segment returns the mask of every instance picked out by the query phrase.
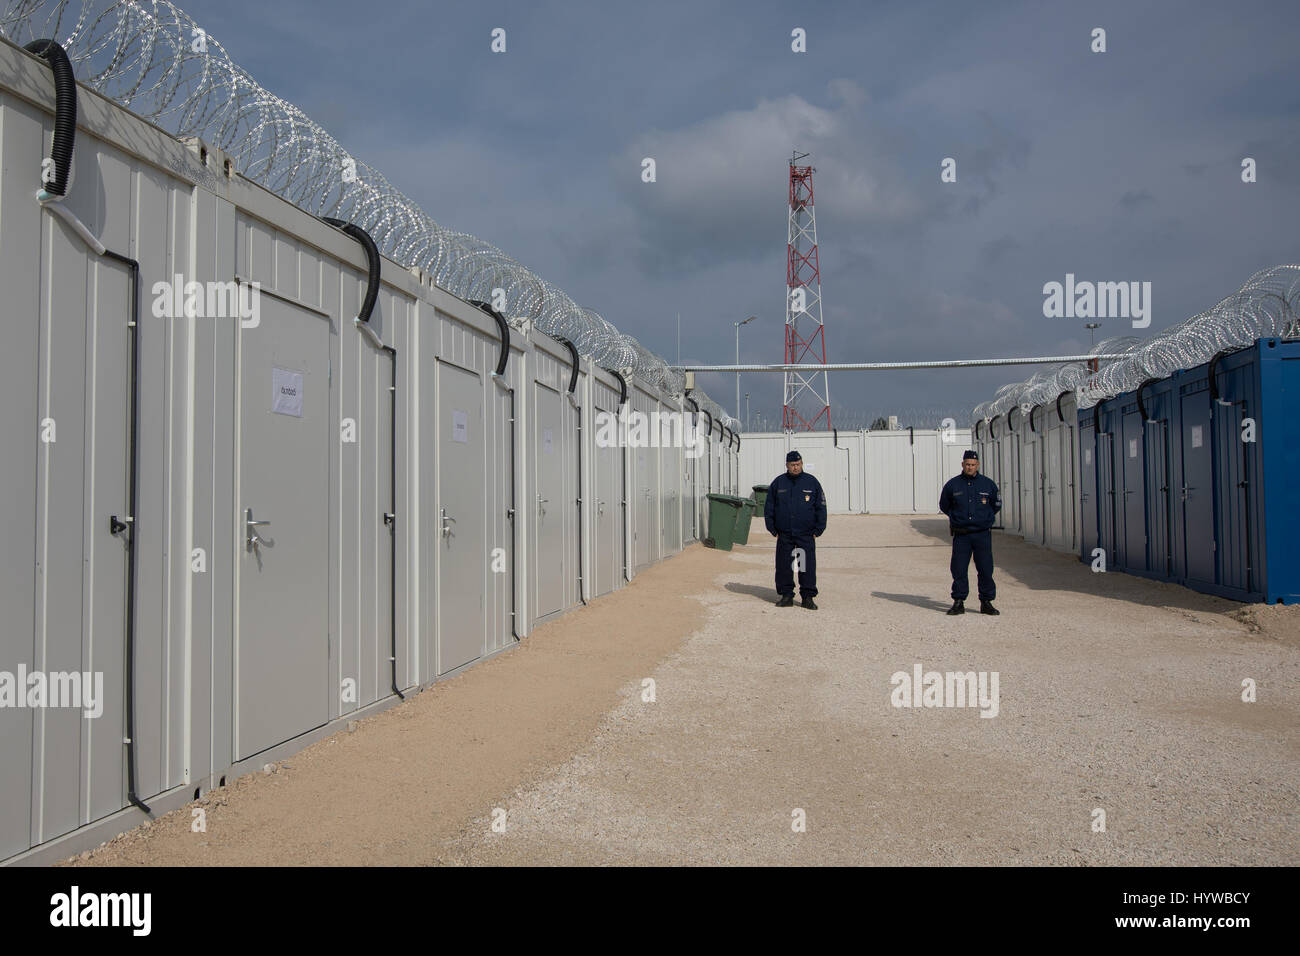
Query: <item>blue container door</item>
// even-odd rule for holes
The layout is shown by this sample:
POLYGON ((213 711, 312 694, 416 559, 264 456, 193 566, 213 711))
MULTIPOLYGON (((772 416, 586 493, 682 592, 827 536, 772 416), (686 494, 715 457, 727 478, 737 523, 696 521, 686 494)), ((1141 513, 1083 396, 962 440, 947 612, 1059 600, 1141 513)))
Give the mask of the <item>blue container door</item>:
POLYGON ((1122 481, 1122 504, 1123 526, 1119 566, 1128 570, 1147 571, 1143 457, 1144 423, 1137 409, 1123 414, 1121 427, 1122 481))
MULTIPOLYGON (((1098 468, 1099 546, 1103 549, 1106 557, 1108 570, 1116 567, 1117 558, 1116 531, 1116 498, 1114 452, 1114 434, 1108 429, 1098 435, 1097 453, 1098 457, 1098 468)), ((1104 429, 1106 417, 1103 413, 1103 425, 1104 429)))
POLYGON ((1170 534, 1171 518, 1169 424, 1165 419, 1151 418, 1145 424, 1145 449, 1148 511, 1148 570, 1165 578, 1172 576, 1172 544, 1170 534))
POLYGON ((1218 376, 1221 391, 1213 413, 1215 446, 1214 453, 1218 507, 1217 548, 1219 583, 1223 588, 1251 592, 1257 588, 1253 572, 1254 536, 1258 536, 1258 528, 1251 523, 1259 518, 1251 513, 1250 464, 1256 445, 1243 441, 1245 419, 1250 417, 1250 399, 1254 393, 1254 364, 1246 364, 1223 372, 1218 376))
POLYGON ((1211 426, 1208 395, 1204 392, 1181 396, 1181 450, 1182 484, 1179 490, 1181 535, 1186 582, 1193 585, 1210 586, 1215 585, 1215 560, 1213 474, 1211 447, 1211 426))
POLYGON ((1091 562, 1092 552, 1098 545, 1097 471, 1095 430, 1091 421, 1091 413, 1088 413, 1088 421, 1080 423, 1079 429, 1080 443, 1080 463, 1081 545, 1080 556, 1084 561, 1091 562))

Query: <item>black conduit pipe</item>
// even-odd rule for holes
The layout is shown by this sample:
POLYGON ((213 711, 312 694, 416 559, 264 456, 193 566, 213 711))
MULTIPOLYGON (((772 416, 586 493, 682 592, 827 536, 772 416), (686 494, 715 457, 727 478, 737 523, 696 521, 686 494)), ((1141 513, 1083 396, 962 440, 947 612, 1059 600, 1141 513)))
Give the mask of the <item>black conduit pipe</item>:
POLYGON ((712 417, 706 408, 700 412, 707 417, 709 421, 706 437, 705 453, 706 459, 706 495, 712 492, 711 463, 712 459, 710 446, 713 421, 712 417))
POLYGON ((1061 392, 1056 399, 1056 407, 1058 414, 1058 421, 1062 424, 1064 424, 1064 420, 1063 411, 1061 405, 1061 399, 1069 392, 1061 392))
MULTIPOLYGON (((729 446, 729 440, 727 437, 727 428, 719 422, 720 434, 720 442, 726 442, 729 446)), ((720 454, 720 466, 725 465, 725 460, 720 454)), ((724 479, 722 493, 727 493, 725 487, 726 482, 724 479)))
MULTIPOLYGON (((583 540, 582 499, 582 410, 581 406, 574 403, 574 407, 577 413, 577 496, 575 500, 577 508, 578 577, 579 599, 583 605, 588 605, 584 593, 583 562, 582 544, 583 540)), ((570 340, 556 335, 556 339, 567 347, 571 356, 571 374, 568 390, 571 400, 576 388, 579 371, 579 355, 576 347, 570 340)))
POLYGON ((496 320, 500 337, 497 365, 493 374, 497 376, 503 376, 508 363, 510 338, 508 322, 503 314, 493 308, 489 304, 479 300, 467 300, 473 305, 490 315, 496 320))
MULTIPOLYGON (((698 456, 694 461, 692 472, 692 532, 695 539, 699 541, 699 519, 698 482, 698 456)), ((698 438, 698 422, 699 408, 698 403, 685 393, 684 400, 691 404, 693 412, 692 427, 695 432, 694 438, 698 438)))
POLYGON ((1150 417, 1146 409, 1142 396, 1143 390, 1149 386, 1160 380, 1152 378, 1144 381, 1139 385, 1136 391, 1136 400, 1141 417, 1144 423, 1149 420, 1150 417))
POLYGON ((366 255, 368 267, 367 286, 362 306, 357 318, 368 324, 377 300, 380 282, 381 260, 377 246, 367 231, 353 224, 341 220, 325 217, 324 221, 333 227, 337 228, 362 245, 366 255))
POLYGON ((511 525, 511 549, 510 620, 512 638, 518 643, 521 639, 517 632, 517 603, 516 599, 517 571, 516 557, 517 552, 516 501, 515 459, 516 424, 515 417, 515 389, 505 383, 504 376, 510 354, 510 328, 505 316, 485 302, 478 300, 468 300, 474 305, 489 314, 496 320, 500 337, 497 364, 493 373, 493 379, 501 384, 510 397, 510 410, 509 414, 511 459, 510 468, 510 503, 507 515, 511 525))
MULTIPOLYGON (((135 620, 138 522, 137 501, 138 410, 139 332, 140 311, 139 302, 140 270, 138 261, 107 249, 103 255, 127 266, 130 271, 131 285, 130 331, 131 335, 130 418, 128 445, 130 460, 128 483, 129 534, 128 543, 126 640, 126 735, 128 774, 128 801, 148 814, 151 810, 137 795, 135 736, 135 620)), ((113 516, 110 520, 110 532, 115 526, 124 531, 126 527, 113 516)))
MULTIPOLYGON (((37 39, 25 45, 26 51, 44 59, 53 71, 56 99, 54 132, 51 154, 54 166, 54 178, 47 183, 42 176, 42 189, 46 194, 63 197, 66 193, 75 143, 77 116, 76 83, 73 69, 65 51, 56 41, 49 39, 37 39)), ((118 257, 114 257, 121 261, 129 261, 118 257)))
POLYGON ((1219 400, 1220 395, 1216 378, 1216 367, 1218 362, 1229 353, 1227 350, 1221 350, 1214 355, 1209 361, 1208 366, 1208 379, 1210 395, 1212 405, 1219 400))
MULTIPOLYGON (((148 814, 152 812, 137 794, 137 759, 135 743, 135 627, 137 560, 138 399, 140 295, 140 268, 138 260, 104 248, 102 255, 127 267, 130 275, 131 299, 128 327, 131 338, 130 404, 128 434, 128 515, 124 520, 110 514, 110 534, 115 535, 128 530, 125 638, 125 662, 126 730, 124 741, 127 750, 128 802, 148 814)), ((77 105, 75 76, 65 51, 55 40, 41 39, 27 44, 24 49, 44 59, 53 71, 56 92, 55 127, 51 153, 55 171, 54 179, 48 183, 42 179, 41 199, 64 195, 67 188, 75 142, 77 105)))
POLYGON ((995 416, 989 420, 989 431, 990 439, 996 441, 997 437, 995 432, 994 425, 999 416, 995 416))
POLYGON ((1031 433, 1036 433, 1036 428, 1034 422, 1034 412, 1039 409, 1042 405, 1034 405, 1030 410, 1028 419, 1031 433))
MULTIPOLYGON (((628 542, 627 459, 627 451, 624 443, 620 443, 620 457, 622 465, 622 476, 621 503, 623 520, 622 527, 623 533, 622 537, 623 575, 625 581, 630 582, 629 568, 627 559, 628 542)), ((622 411, 627 402, 628 389, 626 381, 622 374, 617 371, 606 368, 607 372, 616 378, 620 386, 619 411, 619 417, 622 418, 622 411)))
POLYGON ((397 606, 396 589, 397 567, 396 538, 396 473, 397 469, 396 438, 396 426, 397 354, 395 348, 385 345, 369 324, 377 301, 382 264, 378 247, 366 230, 341 220, 325 217, 323 221, 341 231, 359 243, 365 251, 367 262, 367 285, 361 308, 356 318, 390 360, 391 367, 390 404, 390 501, 394 511, 384 513, 382 519, 390 533, 390 640, 391 690, 402 700, 406 699, 397 684, 397 606))

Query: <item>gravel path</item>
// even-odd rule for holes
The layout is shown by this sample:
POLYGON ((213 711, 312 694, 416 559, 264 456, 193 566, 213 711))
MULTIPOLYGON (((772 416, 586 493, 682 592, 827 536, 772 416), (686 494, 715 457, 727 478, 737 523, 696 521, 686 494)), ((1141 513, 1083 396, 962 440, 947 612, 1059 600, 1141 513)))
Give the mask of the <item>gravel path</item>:
POLYGON ((639 682, 623 688, 623 700, 588 747, 546 777, 501 801, 507 812, 505 833, 492 832, 487 816, 472 821, 454 843, 450 857, 467 863, 724 864, 1293 864, 1300 860, 1300 736, 1299 608, 1249 607, 1121 574, 1100 575, 1071 558, 996 536, 1000 616, 946 616, 948 542, 944 520, 838 516, 819 543, 819 611, 771 606, 771 540, 743 549, 701 595, 712 611, 707 625, 653 672, 657 700, 643 703, 639 682), (982 718, 979 709, 891 707, 892 673, 925 670, 998 672, 1001 703, 996 717, 982 718), (1258 702, 1243 704, 1241 681, 1249 676, 1258 684, 1258 702), (1105 810, 1105 832, 1094 832, 1095 809, 1105 810), (794 832, 799 809, 807 829, 794 832))
POLYGON ((835 516, 819 545, 820 610, 773 607, 771 540, 755 525, 752 545, 728 554, 695 547, 639 576, 633 585, 539 629, 519 647, 292 757, 275 774, 252 774, 89 855, 91 864, 685 864, 1294 864, 1300 861, 1300 609, 1247 606, 1120 574, 1095 574, 1073 559, 995 534, 1000 616, 946 617, 948 539, 942 518, 835 516), (892 675, 922 670, 998 673, 997 716, 986 718, 978 707, 894 707, 892 675), (191 832, 192 806, 207 809, 207 832, 191 832), (1242 703, 1242 679, 1257 682, 1258 702, 1242 703), (1096 809, 1105 810, 1105 832, 1094 832, 1096 809))

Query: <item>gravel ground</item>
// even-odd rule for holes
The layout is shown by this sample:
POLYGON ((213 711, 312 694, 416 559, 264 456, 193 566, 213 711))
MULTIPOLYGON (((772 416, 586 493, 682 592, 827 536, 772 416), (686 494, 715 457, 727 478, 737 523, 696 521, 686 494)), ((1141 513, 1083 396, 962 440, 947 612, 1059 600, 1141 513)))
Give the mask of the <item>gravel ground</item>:
POLYGON ((943 518, 835 516, 818 546, 820 610, 773 607, 771 541, 756 524, 752 544, 729 554, 695 547, 643 574, 630 586, 539 629, 519 647, 301 752, 270 774, 251 774, 74 862, 95 864, 1063 864, 1294 864, 1300 861, 1300 720, 1300 609, 1242 605, 1122 574, 1095 574, 1073 559, 995 534, 999 616, 948 617, 948 538, 943 518), (891 674, 924 670, 998 673, 998 716, 984 719, 979 708, 891 706, 891 674), (207 832, 191 832, 191 806, 207 808, 207 832), (1258 702, 1241 701, 1244 678, 1257 682, 1258 702), (1096 809, 1105 810, 1105 832, 1094 831, 1096 809))
POLYGON ((1247 606, 1120 574, 1094 574, 1077 560, 996 535, 1000 616, 947 617, 947 532, 942 518, 836 517, 819 544, 819 610, 772 607, 770 539, 741 550, 699 596, 710 608, 708 624, 652 672, 657 699, 643 702, 640 682, 631 683, 591 744, 543 779, 504 798, 505 832, 493 832, 489 816, 477 817, 448 848, 447 858, 470 864, 1293 864, 1300 860, 1298 829, 1300 678, 1300 609, 1247 606), (982 718, 978 709, 891 707, 892 673, 923 670, 998 672, 1001 707, 996 717, 982 718), (1243 678, 1257 681, 1258 702, 1241 701, 1243 678), (1105 831, 1094 830, 1097 808, 1105 810, 1105 831))

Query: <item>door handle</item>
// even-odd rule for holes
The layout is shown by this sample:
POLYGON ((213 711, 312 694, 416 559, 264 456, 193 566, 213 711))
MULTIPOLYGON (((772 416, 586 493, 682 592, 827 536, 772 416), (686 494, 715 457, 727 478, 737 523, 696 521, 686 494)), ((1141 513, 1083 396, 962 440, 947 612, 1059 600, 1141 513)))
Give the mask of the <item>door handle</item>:
POLYGON ((440 508, 441 528, 441 533, 443 537, 448 536, 451 532, 450 524, 455 522, 456 519, 447 515, 445 508, 440 508))
POLYGON ((246 550, 251 551, 258 547, 263 540, 256 532, 256 528, 270 524, 271 520, 255 520, 253 516, 253 510, 247 507, 245 524, 246 526, 246 550))

